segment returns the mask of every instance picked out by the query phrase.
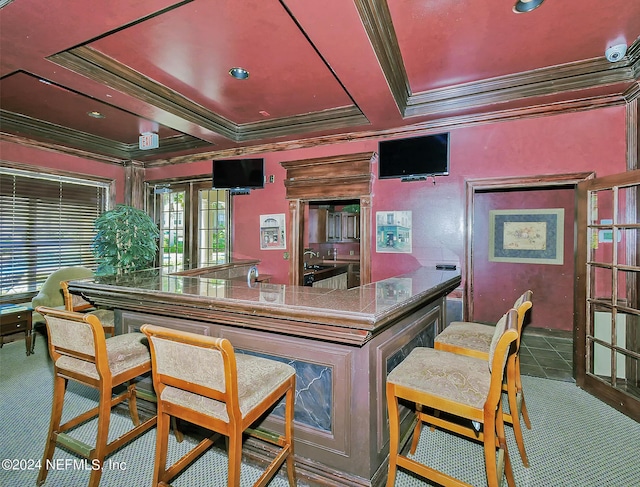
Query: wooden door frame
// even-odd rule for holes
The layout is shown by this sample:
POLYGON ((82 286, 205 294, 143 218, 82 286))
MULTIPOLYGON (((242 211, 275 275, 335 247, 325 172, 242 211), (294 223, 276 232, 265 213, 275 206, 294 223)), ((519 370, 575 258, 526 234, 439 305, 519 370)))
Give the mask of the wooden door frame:
MULTIPOLYGON (((464 297, 463 316, 466 321, 473 321, 473 233, 475 196, 476 192, 483 191, 489 192, 503 190, 531 189, 538 188, 543 189, 561 186, 573 186, 577 196, 577 185, 582 181, 595 178, 595 172, 580 172, 563 174, 520 177, 470 179, 466 181, 466 193, 465 220, 466 224, 465 233, 465 248, 464 297)), ((574 241, 574 250, 577 250, 576 246, 585 244, 577 240, 577 232, 574 241)), ((578 270, 576 265, 574 273, 577 279, 578 270)), ((574 331, 576 326, 574 314, 574 331)))
MULTIPOLYGON (((303 261, 305 229, 306 225, 304 216, 311 201, 315 202, 320 201, 314 198, 302 199, 289 200, 289 219, 292 223, 289 244, 290 249, 289 284, 294 285, 302 285, 303 277, 300 271, 303 261)), ((367 195, 362 197, 343 199, 347 201, 360 200, 360 206, 360 285, 371 283, 371 247, 372 243, 371 226, 371 198, 367 195)), ((340 197, 330 201, 341 201, 340 197)))
POLYGON ((372 223, 371 200, 373 176, 372 164, 378 155, 372 151, 350 154, 281 162, 287 173, 285 181, 286 196, 289 201, 289 219, 291 230, 288 237, 289 259, 289 284, 302 285, 303 278, 301 268, 303 261, 305 229, 305 214, 310 201, 360 200, 360 284, 369 284, 371 277, 371 243, 373 238, 371 234, 372 223))

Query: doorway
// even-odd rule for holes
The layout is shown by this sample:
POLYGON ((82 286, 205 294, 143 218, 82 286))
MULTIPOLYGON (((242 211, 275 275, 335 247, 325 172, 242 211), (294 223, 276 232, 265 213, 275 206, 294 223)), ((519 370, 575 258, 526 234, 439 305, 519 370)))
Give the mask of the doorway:
POLYGON ((316 285, 312 279, 307 279, 310 265, 327 264, 344 264, 348 270, 346 282, 342 288, 352 288, 360 285, 361 225, 360 218, 361 208, 360 199, 338 199, 334 200, 322 200, 308 201, 305 208, 304 229, 304 249, 300 272, 305 276, 304 285, 316 285))
MULTIPOLYGON (((482 318, 490 322, 495 322, 495 316, 484 314, 488 308, 483 304, 476 314, 476 299, 480 302, 489 291, 479 289, 479 285, 491 286, 491 291, 501 295, 507 292, 507 288, 501 288, 501 283, 491 279, 485 283, 476 281, 475 269, 489 265, 489 211, 498 205, 508 204, 537 209, 541 203, 537 199, 544 191, 559 190, 555 197, 559 204, 567 205, 567 190, 574 199, 577 185, 584 180, 593 178, 595 173, 572 173, 559 175, 470 180, 466 181, 466 231, 465 254, 466 261, 465 270, 465 285, 464 314, 466 321, 478 321, 482 318), (484 224, 476 221, 482 217, 484 224), (562 196, 558 196, 562 190, 562 196)), ((506 305, 510 305, 525 290, 519 291, 520 287, 525 286, 529 281, 529 277, 518 268, 510 268, 511 273, 522 282, 515 291, 517 293, 509 303, 510 296, 505 296, 504 301, 493 305, 500 304, 498 311, 506 305)), ((573 244, 570 238, 567 248, 572 250, 564 260, 571 260, 573 255, 573 244)), ((569 227, 567 220, 572 221, 572 215, 567 215, 564 228, 569 227)), ((492 266, 501 263, 503 268, 511 263, 493 262, 492 266)), ((535 312, 535 293, 532 314, 535 312)), ((487 269, 490 278, 491 270, 487 269)))

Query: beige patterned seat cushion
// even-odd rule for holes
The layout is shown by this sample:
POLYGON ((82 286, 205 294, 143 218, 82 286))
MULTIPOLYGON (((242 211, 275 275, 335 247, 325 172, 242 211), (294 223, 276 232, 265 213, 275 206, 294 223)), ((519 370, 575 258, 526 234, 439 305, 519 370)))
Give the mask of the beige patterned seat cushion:
MULTIPOLYGON (((274 390, 295 374, 295 369, 290 365, 273 360, 242 354, 236 354, 237 373, 239 400, 239 405, 243 418, 262 401, 264 397, 274 390)), ((225 403, 167 385, 160 396, 161 400, 201 412, 212 417, 229 422, 225 403)))
POLYGON ((429 348, 417 347, 386 377, 388 382, 480 409, 484 406, 489 390, 491 375, 484 360, 429 348))
POLYGON ((495 326, 471 322, 453 322, 435 337, 434 342, 473 350, 486 353, 489 353, 491 342, 496 329, 495 326))
MULTIPOLYGON (((128 333, 105 339, 106 343, 109 366, 111 372, 114 376, 125 371, 150 361, 150 354, 147 339, 143 333, 128 333)), ((100 379, 96 367, 93 363, 67 356, 62 356, 56 362, 56 366, 60 369, 76 372, 96 379, 100 379)))
POLYGON ((96 316, 104 327, 113 327, 115 319, 114 313, 112 310, 104 309, 98 309, 87 313, 96 316))

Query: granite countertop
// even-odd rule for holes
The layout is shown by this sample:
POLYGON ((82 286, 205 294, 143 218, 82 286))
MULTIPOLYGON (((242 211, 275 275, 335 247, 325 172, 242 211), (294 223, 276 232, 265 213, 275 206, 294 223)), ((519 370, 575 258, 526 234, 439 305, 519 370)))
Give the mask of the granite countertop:
POLYGON ((71 290, 86 295, 100 304, 104 297, 116 297, 154 302, 170 302, 175 305, 228 309, 255 314, 273 315, 274 310, 280 314, 286 309, 301 312, 310 320, 340 317, 343 321, 350 316, 357 322, 378 321, 380 317, 417 300, 422 300, 440 293, 446 288, 455 288, 460 282, 460 272, 421 267, 414 271, 398 276, 344 290, 264 283, 248 283, 243 280, 226 280, 176 275, 158 268, 141 271, 123 276, 97 277, 69 282, 71 290))

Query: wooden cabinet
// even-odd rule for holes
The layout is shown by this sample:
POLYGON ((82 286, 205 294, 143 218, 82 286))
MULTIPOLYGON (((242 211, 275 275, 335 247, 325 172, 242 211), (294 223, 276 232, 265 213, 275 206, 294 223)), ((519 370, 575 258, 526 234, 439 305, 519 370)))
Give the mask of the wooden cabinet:
POLYGON ((327 225, 328 229, 327 241, 334 242, 341 241, 342 237, 342 222, 341 213, 329 212, 328 215, 327 225))
POLYGON ((319 209, 310 209, 309 212, 308 226, 309 230, 309 243, 323 243, 328 241, 328 210, 321 208, 319 209))
POLYGON ((360 264, 353 263, 349 265, 347 277, 347 289, 360 286, 360 264))
POLYGON ((333 289, 348 289, 348 275, 346 271, 344 273, 325 279, 313 282, 312 287, 326 288, 333 289))
POLYGON ((341 213, 342 241, 354 241, 360 239, 360 215, 357 213, 346 213, 341 213))
POLYGON ((309 243, 342 242, 351 242, 360 240, 360 217, 359 213, 337 212, 331 211, 327 209, 321 208, 319 209, 310 209, 308 222, 309 232, 309 243))
POLYGON ((4 336, 24 331, 25 337, 26 355, 29 356, 32 352, 32 310, 29 305, 3 304, 0 308, 0 347, 2 347, 4 342, 4 336))

